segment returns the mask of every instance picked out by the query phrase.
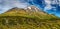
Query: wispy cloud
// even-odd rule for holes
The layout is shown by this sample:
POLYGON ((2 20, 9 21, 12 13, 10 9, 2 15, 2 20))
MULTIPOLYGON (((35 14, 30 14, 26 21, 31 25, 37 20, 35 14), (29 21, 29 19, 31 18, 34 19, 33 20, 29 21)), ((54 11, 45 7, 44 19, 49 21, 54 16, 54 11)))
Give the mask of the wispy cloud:
POLYGON ((28 6, 27 0, 0 0, 0 11, 1 9, 0 13, 4 12, 10 9, 11 8, 16 7, 20 8, 24 8, 28 6))
POLYGON ((45 5, 44 11, 49 10, 55 10, 56 12, 56 6, 51 6, 57 4, 57 0, 52 0, 54 1, 49 0, 45 0, 46 7, 45 5))

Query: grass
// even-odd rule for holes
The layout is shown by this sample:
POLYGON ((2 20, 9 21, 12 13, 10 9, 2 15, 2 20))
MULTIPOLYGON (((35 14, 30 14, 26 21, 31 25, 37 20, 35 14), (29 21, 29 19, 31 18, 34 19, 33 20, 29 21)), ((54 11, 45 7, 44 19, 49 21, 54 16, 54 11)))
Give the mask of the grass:
POLYGON ((16 9, 16 10, 11 9, 13 10, 9 11, 8 11, 2 14, 0 14, 0 29, 60 29, 60 18, 57 17, 53 15, 47 14, 43 12, 27 12, 23 10, 20 10, 20 11, 16 9), (17 12, 16 13, 16 11, 17 11, 17 12))
POLYGON ((25 17, 21 16, 0 16, 0 29, 60 29, 60 20, 58 19, 54 20, 54 18, 50 20, 48 19, 41 19, 37 18, 33 17, 35 18, 29 17, 27 17, 23 16, 25 17))

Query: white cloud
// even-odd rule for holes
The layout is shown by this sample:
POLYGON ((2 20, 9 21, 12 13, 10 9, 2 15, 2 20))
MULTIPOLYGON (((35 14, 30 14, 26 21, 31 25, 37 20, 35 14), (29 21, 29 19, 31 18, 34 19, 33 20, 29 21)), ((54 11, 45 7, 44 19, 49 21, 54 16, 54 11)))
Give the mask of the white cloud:
POLYGON ((58 4, 58 1, 56 0, 51 1, 52 3, 50 4, 58 4))
POLYGON ((8 10, 13 7, 24 8, 28 6, 28 5, 27 1, 26 3, 25 0, 0 0, 0 7, 1 5, 0 10, 3 10, 1 11, 0 12, 0 13, 4 12, 8 10))
POLYGON ((4 0, 4 5, 7 6, 7 5, 11 7, 19 7, 22 8, 26 7, 28 3, 24 2, 23 4, 23 0, 21 3, 21 0, 4 0), (21 7, 21 6, 22 6, 23 7, 21 7))
POLYGON ((50 6, 52 5, 47 5, 46 7, 45 5, 44 11, 51 10, 52 10, 56 11, 56 7, 50 6))
POLYGON ((60 0, 57 1, 59 1, 58 5, 59 3, 59 7, 60 5, 60 0))
POLYGON ((50 0, 45 0, 46 7, 45 5, 44 11, 49 10, 52 8, 51 4, 50 6, 51 2, 50 0))
POLYGON ((52 10, 56 11, 56 7, 50 5, 53 4, 57 4, 57 0, 52 0, 54 1, 49 0, 45 0, 46 7, 45 5, 44 11, 48 10, 52 10))
POLYGON ((46 7, 45 5, 44 11, 49 10, 52 8, 51 5, 47 5, 46 7))
POLYGON ((51 0, 44 0, 46 4, 51 4, 51 0))

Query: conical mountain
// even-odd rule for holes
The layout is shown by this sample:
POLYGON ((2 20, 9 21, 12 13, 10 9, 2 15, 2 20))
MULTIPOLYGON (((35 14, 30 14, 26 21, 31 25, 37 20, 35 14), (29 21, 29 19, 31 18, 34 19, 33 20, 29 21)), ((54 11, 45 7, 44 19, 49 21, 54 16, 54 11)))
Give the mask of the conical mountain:
POLYGON ((47 13, 41 10, 34 6, 30 6, 28 7, 27 8, 27 9, 18 8, 16 7, 9 10, 1 15, 2 16, 25 16, 32 17, 36 17, 41 19, 45 19, 56 18, 54 15, 47 14, 47 13))
POLYGON ((0 14, 0 29, 60 29, 60 19, 53 15, 47 13, 43 11, 42 10, 37 8, 37 7, 34 6, 30 6, 26 9, 18 8, 16 7, 11 9, 4 13, 0 14))

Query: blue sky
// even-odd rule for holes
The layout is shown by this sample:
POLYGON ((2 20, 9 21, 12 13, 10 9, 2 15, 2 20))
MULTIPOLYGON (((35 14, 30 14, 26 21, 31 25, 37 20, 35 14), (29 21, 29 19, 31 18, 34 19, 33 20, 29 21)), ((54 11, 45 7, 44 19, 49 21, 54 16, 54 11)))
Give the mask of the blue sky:
POLYGON ((32 5, 34 5, 38 7, 44 11, 50 14, 53 14, 59 17, 60 17, 60 0, 30 0, 32 1, 29 0, 29 3, 32 5))
POLYGON ((59 17, 60 17, 60 0, 0 0, 0 13, 3 13, 10 9, 14 7, 22 8, 26 8, 27 6, 34 5, 46 12, 50 14, 54 14, 59 17))

